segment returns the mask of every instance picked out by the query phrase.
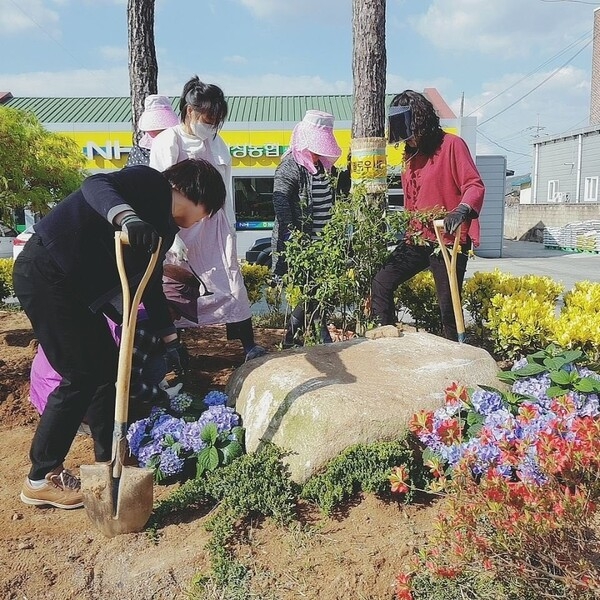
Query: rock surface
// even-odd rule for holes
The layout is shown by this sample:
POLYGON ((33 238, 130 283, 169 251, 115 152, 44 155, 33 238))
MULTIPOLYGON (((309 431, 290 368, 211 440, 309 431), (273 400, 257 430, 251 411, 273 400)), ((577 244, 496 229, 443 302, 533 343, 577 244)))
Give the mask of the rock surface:
POLYGON ((396 439, 416 411, 436 409, 444 403, 444 389, 454 381, 470 386, 480 384, 501 387, 496 377, 498 368, 494 360, 485 350, 464 344, 460 344, 426 333, 419 332, 372 340, 362 339, 274 353, 247 363, 235 371, 227 386, 230 402, 241 416, 246 432, 246 447, 249 452, 255 451, 268 441, 290 452, 287 459, 293 479, 299 483, 304 482, 347 447, 354 444, 396 439))

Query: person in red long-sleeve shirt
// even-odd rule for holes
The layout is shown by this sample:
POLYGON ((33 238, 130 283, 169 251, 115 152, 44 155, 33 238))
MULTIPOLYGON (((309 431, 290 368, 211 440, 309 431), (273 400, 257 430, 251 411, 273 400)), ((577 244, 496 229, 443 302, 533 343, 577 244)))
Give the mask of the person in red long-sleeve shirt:
MULTIPOLYGON (((458 285, 461 290, 467 263, 468 251, 479 244, 479 228, 478 217, 483 204, 485 188, 466 143, 460 137, 443 131, 433 105, 420 93, 407 89, 393 98, 389 111, 389 143, 405 142, 402 182, 405 209, 411 211, 423 211, 436 208, 448 211, 444 218, 445 240, 448 245, 453 244, 454 234, 460 235, 461 252, 457 260, 458 285)), ((394 293, 399 285, 428 268, 432 270, 442 319, 444 337, 457 341, 456 324, 452 306, 448 277, 442 256, 435 252, 437 244, 433 223, 422 227, 422 244, 416 245, 407 237, 402 240, 390 255, 372 281, 371 312, 378 325, 396 324, 394 293)))

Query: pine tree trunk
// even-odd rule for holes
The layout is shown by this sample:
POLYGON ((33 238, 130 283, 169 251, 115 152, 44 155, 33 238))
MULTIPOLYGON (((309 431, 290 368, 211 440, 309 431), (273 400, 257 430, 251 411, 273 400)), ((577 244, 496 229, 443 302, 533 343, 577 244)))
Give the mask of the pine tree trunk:
POLYGON ((354 100, 352 134, 352 138, 383 137, 385 129, 385 97, 387 60, 386 55, 385 34, 386 0, 353 0, 353 90, 354 100))
POLYGON ((364 183, 369 200, 383 205, 387 188, 387 173, 385 127, 385 97, 387 60, 386 56, 385 33, 386 0, 353 0, 353 114, 351 152, 351 170, 352 184, 364 183))
POLYGON ((158 68, 155 49, 154 32, 155 0, 128 0, 127 9, 128 33, 129 71, 132 117, 133 139, 134 145, 140 139, 141 133, 138 128, 138 122, 144 108, 144 100, 148 95, 157 93, 157 86, 158 68))

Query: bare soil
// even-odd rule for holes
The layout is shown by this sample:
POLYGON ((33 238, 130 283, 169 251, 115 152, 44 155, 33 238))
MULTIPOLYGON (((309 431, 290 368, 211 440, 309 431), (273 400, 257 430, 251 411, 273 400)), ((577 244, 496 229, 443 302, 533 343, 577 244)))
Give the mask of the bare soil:
MULTIPOLYGON (((27 319, 21 312, 0 311, 0 454, 2 458, 0 494, 0 598, 11 600, 105 600, 109 599, 174 600, 186 598, 191 579, 200 572, 208 573, 210 566, 205 546, 210 534, 205 530, 206 514, 194 510, 177 516, 163 529, 158 543, 152 542, 145 533, 124 535, 109 540, 91 526, 84 509, 68 511, 26 506, 19 501, 20 488, 29 468, 28 449, 39 416, 28 401, 29 369, 37 345, 27 319)), ((267 519, 249 523, 235 546, 236 556, 253 571, 253 598, 291 600, 304 599, 391 600, 394 578, 408 557, 431 529, 435 507, 404 506, 367 495, 343 508, 335 518, 324 518, 315 507, 300 503, 297 522, 291 528, 281 529, 267 519)), ((240 343, 227 341, 223 327, 215 326, 185 331, 185 342, 192 356, 190 391, 202 395, 210 389, 223 389, 233 371, 244 362, 240 343)), ((90 437, 77 436, 65 465, 76 472, 79 466, 93 461, 90 437)), ((257 341, 273 352, 282 338, 279 330, 257 330, 257 341)), ((155 499, 165 497, 175 486, 155 486, 155 499)), ((206 598, 222 598, 216 593, 206 598)))

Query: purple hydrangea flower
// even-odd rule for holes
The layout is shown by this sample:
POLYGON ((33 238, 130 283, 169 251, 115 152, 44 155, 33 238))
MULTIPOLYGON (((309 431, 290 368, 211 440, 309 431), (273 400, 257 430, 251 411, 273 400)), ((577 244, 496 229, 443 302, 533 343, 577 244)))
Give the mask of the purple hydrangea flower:
POLYGON ((206 406, 225 405, 228 399, 228 395, 222 392, 218 391, 210 391, 205 397, 203 401, 206 406))
POLYGON ((517 472, 521 480, 526 483, 532 483, 540 486, 546 483, 548 480, 547 476, 541 471, 537 462, 535 454, 535 449, 533 446, 529 455, 525 457, 517 467, 517 472))

